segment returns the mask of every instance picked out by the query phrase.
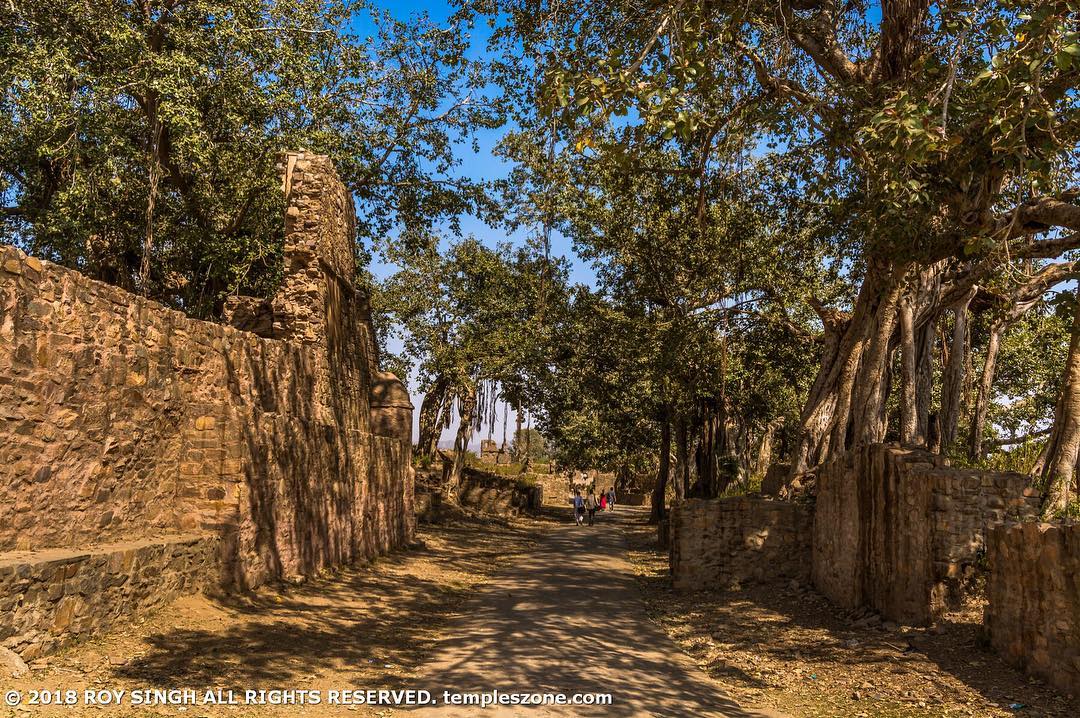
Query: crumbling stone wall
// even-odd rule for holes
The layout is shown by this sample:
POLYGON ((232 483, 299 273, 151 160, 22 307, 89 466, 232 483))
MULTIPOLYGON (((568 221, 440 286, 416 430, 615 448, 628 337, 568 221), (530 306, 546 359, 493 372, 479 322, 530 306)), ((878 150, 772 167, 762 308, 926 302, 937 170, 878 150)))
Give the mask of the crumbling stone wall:
POLYGON ((987 582, 988 603, 985 622, 993 647, 1011 662, 1044 679, 1066 694, 1080 695, 1080 526, 1029 522, 997 525, 990 529, 987 544, 990 570, 987 582))
POLYGON ((971 571, 984 551, 987 526, 1011 518, 1032 518, 1038 511, 1038 495, 1026 487, 1026 477, 1021 475, 948 469, 941 457, 928 452, 889 445, 873 445, 854 450, 816 470, 816 513, 813 537, 812 579, 820 592, 842 607, 872 606, 886 618, 921 626, 932 622, 958 597, 965 574, 971 571))
POLYGON ((808 581, 810 570, 810 546, 813 518, 813 510, 801 503, 776 501, 748 496, 717 499, 689 499, 671 508, 668 533, 673 587, 678 590, 731 589, 746 583, 770 580, 789 580, 808 581))
MULTIPOLYGON (((283 288, 272 300, 233 298, 227 316, 251 331, 192 319, 153 302, 4 246, 0 250, 0 542, 0 553, 93 547, 196 534, 214 538, 220 554, 211 582, 244 589, 270 580, 308 575, 320 568, 386 552, 409 541, 412 533, 411 408, 407 393, 392 375, 379 374, 366 296, 353 285, 353 202, 327 158, 294 153, 283 159, 286 205, 283 288)), ((4 641, 25 648, 36 640, 31 632, 4 641)), ((98 598, 88 598, 84 616, 92 616, 98 598)), ((19 565, 33 565, 33 553, 19 565)), ((54 620, 44 612, 41 624, 54 620)))
POLYGON ((499 515, 507 515, 525 512, 537 512, 542 508, 544 492, 542 484, 529 484, 478 470, 467 466, 458 487, 457 498, 460 504, 488 513, 499 515))

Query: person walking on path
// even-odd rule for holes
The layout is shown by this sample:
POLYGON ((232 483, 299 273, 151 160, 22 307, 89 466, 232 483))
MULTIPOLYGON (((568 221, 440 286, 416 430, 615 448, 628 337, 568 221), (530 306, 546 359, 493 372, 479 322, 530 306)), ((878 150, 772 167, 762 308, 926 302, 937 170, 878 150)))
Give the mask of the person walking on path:
POLYGON ((585 503, 581 496, 580 491, 575 489, 571 502, 573 504, 576 524, 580 526, 583 522, 585 506, 585 503))
POLYGON ((607 492, 601 492, 600 499, 600 511, 607 511, 607 492))
POLYGON ((614 511, 615 503, 616 499, 614 487, 610 487, 607 492, 607 505, 608 511, 614 511))
POLYGON ((594 489, 590 488, 589 493, 585 500, 585 507, 588 513, 588 525, 593 526, 595 514, 599 505, 595 493, 594 489))

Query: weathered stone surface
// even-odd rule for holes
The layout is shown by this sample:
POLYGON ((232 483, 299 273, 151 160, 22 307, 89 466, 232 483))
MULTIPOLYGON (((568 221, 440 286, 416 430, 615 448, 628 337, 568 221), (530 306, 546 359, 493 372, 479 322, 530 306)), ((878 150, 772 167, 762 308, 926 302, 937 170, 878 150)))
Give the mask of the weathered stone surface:
POLYGON ((999 524, 990 529, 987 540, 987 555, 990 567, 987 583, 988 604, 985 621, 992 645, 1010 662, 1044 679, 1066 694, 1080 695, 1080 526, 1030 523, 999 524))
MULTIPOLYGON (((216 539, 221 553, 212 580, 238 589, 378 554, 409 543, 414 526, 410 456, 411 405, 403 386, 395 385, 393 433, 373 434, 372 393, 380 382, 367 296, 355 287, 353 200, 325 157, 290 153, 283 162, 287 208, 282 289, 272 300, 248 306, 252 332, 189 318, 176 311, 7 247, 0 247, 0 539, 0 553, 136 541, 152 536, 191 532, 216 539)), ((16 585, 31 579, 18 569, 0 592, 0 603, 19 592, 17 635, 24 634, 30 611, 59 638, 81 632, 105 594, 151 574, 160 582, 176 572, 136 552, 98 563, 75 562, 75 592, 16 585)), ((34 650, 51 651, 53 644, 39 642, 34 650)), ((161 594, 150 592, 144 600, 156 603, 161 594)))
POLYGON ((391 372, 378 372, 373 381, 370 399, 372 423, 372 433, 405 441, 411 443, 413 405, 404 384, 391 372))
POLYGON ((0 678, 21 678, 27 676, 30 672, 28 667, 23 659, 19 655, 7 648, 0 646, 0 678))
POLYGON ((539 511, 543 503, 543 489, 541 485, 531 485, 509 478, 487 473, 471 468, 465 468, 458 489, 458 502, 462 505, 487 513, 499 515, 508 515, 539 511))
POLYGON ((790 472, 790 464, 784 463, 776 463, 769 466, 765 476, 762 481, 761 489, 761 493, 766 496, 779 496, 781 492, 788 480, 790 472))
POLYGON ((816 510, 813 546, 813 579, 816 587, 836 604, 850 608, 868 604, 889 620, 921 626, 935 621, 950 604, 959 600, 964 576, 975 566, 984 549, 987 526, 1011 518, 1033 517, 1038 511, 1038 499, 1025 492, 1027 478, 1021 475, 958 470, 947 467, 942 458, 931 453, 888 445, 873 445, 852 451, 816 470, 816 510))
POLYGON ((670 514, 668 532, 671 571, 674 589, 686 591, 735 588, 749 582, 786 581, 795 580, 806 582, 809 578, 811 529, 814 515, 810 508, 799 503, 775 501, 757 497, 734 497, 721 499, 690 499, 673 507, 670 514))
POLYGON ((12 600, 11 610, 0 611, 0 645, 20 655, 28 662, 60 647, 69 641, 107 630, 146 609, 160 605, 181 595, 219 584, 221 541, 215 536, 188 536, 178 535, 125 543, 100 545, 92 553, 57 549, 5 558, 0 554, 0 568, 18 562, 19 573, 0 571, 0 595, 12 600))

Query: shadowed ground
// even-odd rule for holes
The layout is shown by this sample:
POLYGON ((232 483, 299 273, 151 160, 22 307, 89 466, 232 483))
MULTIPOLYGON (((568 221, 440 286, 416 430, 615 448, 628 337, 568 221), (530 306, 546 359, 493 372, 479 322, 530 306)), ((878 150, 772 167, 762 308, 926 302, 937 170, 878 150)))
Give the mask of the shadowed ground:
POLYGON ((437 705, 414 710, 412 716, 521 715, 686 716, 764 716, 769 714, 742 710, 648 618, 618 523, 643 520, 645 513, 626 509, 602 515, 596 526, 574 526, 568 514, 565 523, 548 531, 531 553, 521 555, 493 577, 465 607, 464 614, 445 627, 446 638, 421 670, 421 685, 440 699, 444 690, 459 692, 501 691, 523 693, 612 693, 613 705, 598 706, 496 707, 481 711, 478 707, 437 705))

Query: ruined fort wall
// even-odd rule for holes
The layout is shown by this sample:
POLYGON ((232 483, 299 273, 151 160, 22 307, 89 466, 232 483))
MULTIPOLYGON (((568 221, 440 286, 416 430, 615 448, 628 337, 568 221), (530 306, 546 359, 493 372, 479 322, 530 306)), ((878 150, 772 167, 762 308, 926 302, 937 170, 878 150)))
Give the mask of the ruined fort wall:
POLYGON ((670 519, 670 563, 673 587, 678 590, 732 589, 751 582, 796 580, 804 583, 809 580, 811 527, 813 520, 813 509, 802 504, 746 496, 717 499, 689 499, 671 508, 670 519))
MULTIPOLYGON (((390 551, 410 540, 412 526, 411 424, 408 394, 394 376, 379 374, 366 296, 354 287, 352 201, 327 158, 294 153, 286 157, 285 281, 273 301, 239 298, 230 302, 230 316, 261 327, 258 333, 193 319, 148 300, 7 247, 0 247, 0 559, 30 563, 42 551, 110 547, 179 535, 212 537, 219 556, 213 577, 189 577, 169 585, 251 587, 272 579, 309 575, 320 568, 390 551), (371 394, 377 386, 393 395, 392 405, 373 408, 371 394)), ((34 621, 29 619, 14 629, 32 637, 34 621)))
POLYGON ((1038 511, 1038 495, 1026 487, 1026 477, 1016 474, 959 470, 946 467, 942 458, 928 452, 880 444, 855 449, 816 470, 816 512, 813 537, 813 580, 820 592, 842 607, 871 606, 889 620, 920 625, 932 622, 958 597, 965 574, 975 567, 984 551, 987 526, 1011 518, 1032 518, 1038 511))
POLYGON ((1010 662, 1044 679, 1065 693, 1073 695, 1080 693, 1080 526, 1029 522, 996 525, 989 531, 988 556, 990 570, 987 582, 988 604, 985 621, 992 645, 1010 662))

